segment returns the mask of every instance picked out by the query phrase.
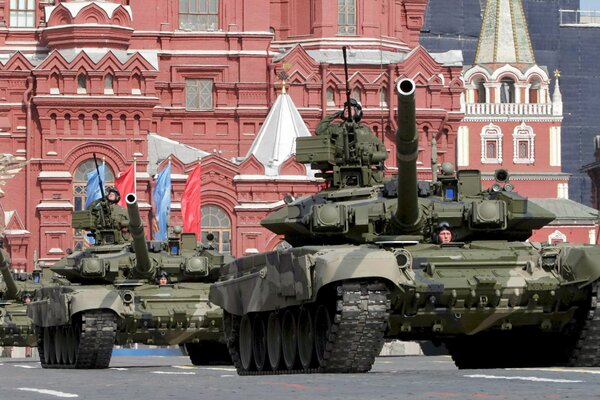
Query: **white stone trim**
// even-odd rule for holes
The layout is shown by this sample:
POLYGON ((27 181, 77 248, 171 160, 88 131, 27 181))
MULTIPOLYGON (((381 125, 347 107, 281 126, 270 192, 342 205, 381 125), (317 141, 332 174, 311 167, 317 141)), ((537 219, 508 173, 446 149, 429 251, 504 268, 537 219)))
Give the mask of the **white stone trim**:
POLYGON ((468 167, 470 163, 469 156, 469 126, 460 126, 458 130, 457 139, 457 167, 468 167))
POLYGON ((503 135, 500 127, 492 123, 483 127, 480 135, 481 137, 481 164, 502 164, 503 161, 502 156, 502 139, 503 135), (497 158, 488 158, 486 152, 486 142, 492 140, 496 141, 497 145, 497 158), (495 131, 497 133, 492 133, 495 131))
POLYGON ((549 162, 550 166, 561 166, 561 126, 551 126, 550 129, 550 143, 549 149, 550 153, 549 162))
POLYGON ((513 164, 533 164, 535 161, 535 135, 532 127, 525 124, 523 121, 520 125, 516 126, 513 132, 513 164), (528 146, 528 157, 524 158, 519 158, 519 142, 523 142, 521 141, 526 141, 528 146))
POLYGON ((568 237, 558 230, 555 230, 554 232, 548 235, 548 238, 547 243, 551 244, 553 241, 554 240, 558 240, 564 242, 566 242, 568 237))

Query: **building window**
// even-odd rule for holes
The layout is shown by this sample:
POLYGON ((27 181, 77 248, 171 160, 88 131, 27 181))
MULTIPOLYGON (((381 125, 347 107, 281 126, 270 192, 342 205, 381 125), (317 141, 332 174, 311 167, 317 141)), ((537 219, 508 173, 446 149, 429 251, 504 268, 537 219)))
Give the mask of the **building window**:
POLYGON ((541 83, 539 79, 540 78, 535 78, 530 82, 529 93, 529 103, 535 104, 536 103, 541 103, 541 98, 540 94, 541 88, 541 83))
POLYGON ((326 91, 326 100, 327 106, 335 106, 334 94, 334 90, 332 88, 328 88, 326 91))
POLYGON ((207 236, 210 232, 214 235, 214 239, 212 243, 213 247, 219 252, 229 254, 231 253, 231 222, 227 213, 221 207, 210 205, 201 207, 201 240, 204 245, 210 245, 207 236))
POLYGON ((388 92, 386 88, 381 88, 380 93, 380 107, 388 107, 388 92))
POLYGON ((31 28, 35 27, 35 0, 10 0, 10 27, 24 27, 31 28))
POLYGON ((556 244, 560 243, 567 242, 567 236, 558 230, 555 230, 554 232, 549 235, 548 236, 548 243, 551 244, 556 244))
POLYGON ((107 74, 104 80, 104 93, 107 94, 114 94, 114 90, 113 86, 114 80, 112 75, 111 74, 107 74))
POLYGON ((482 128, 481 139, 481 162, 484 164, 502 164, 502 135, 500 127, 493 124, 491 124, 482 128))
POLYGON ((355 88, 352 90, 351 97, 351 98, 356 100, 357 102, 361 103, 361 92, 360 88, 355 88))
POLYGON ((83 94, 87 93, 87 79, 85 75, 86 74, 79 74, 77 78, 77 93, 79 94, 83 94))
POLYGON ((338 0, 338 33, 348 35, 356 35, 356 0, 338 0))
POLYGON ((213 110, 213 81, 210 79, 186 79, 186 109, 191 110, 213 110))
POLYGON ((513 133, 513 162, 516 164, 530 164, 534 163, 534 141, 535 135, 532 128, 524 123, 516 127, 513 133))
POLYGON ((218 11, 219 5, 218 0, 179 0, 179 28, 183 30, 196 31, 214 31, 219 29, 218 18, 218 11))
POLYGON ((501 80, 500 91, 500 103, 515 103, 515 81, 511 78, 504 78, 501 80))
POLYGON ((475 90, 475 97, 474 102, 477 103, 486 103, 486 90, 484 84, 485 81, 482 79, 480 79, 475 82, 476 89, 475 90))
MULTIPOLYGON (((80 164, 74 172, 73 185, 73 199, 74 211, 80 211, 84 209, 87 195, 87 177, 88 173, 95 171, 96 167, 93 159, 88 159, 80 164)), ((79 229, 75 229, 73 235, 73 248, 76 250, 81 250, 91 243, 86 238, 87 232, 79 229)), ((105 164, 105 176, 106 182, 103 182, 105 187, 114 184, 114 174, 109 165, 105 164)))

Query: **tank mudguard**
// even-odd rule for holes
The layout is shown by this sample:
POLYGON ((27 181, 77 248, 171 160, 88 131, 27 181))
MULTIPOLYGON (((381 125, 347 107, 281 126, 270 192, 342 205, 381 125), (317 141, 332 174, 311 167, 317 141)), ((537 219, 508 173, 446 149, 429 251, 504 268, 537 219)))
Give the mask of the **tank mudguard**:
POLYGON ((407 281, 406 275, 402 274, 398 266, 394 253, 376 247, 358 246, 351 247, 329 248, 315 254, 314 282, 314 293, 317 294, 321 288, 331 283, 353 279, 374 279, 385 280, 396 286, 407 281))
POLYGON ((210 286, 209 301, 236 315, 242 315, 249 312, 274 310, 303 302, 311 298, 310 268, 314 260, 309 252, 291 250, 262 253, 237 259, 223 267, 221 280, 210 286))
POLYGON ((54 288, 42 288, 32 303, 28 304, 27 314, 32 320, 35 326, 45 327, 65 325, 69 323, 73 315, 79 312, 94 309, 109 309, 115 312, 119 317, 123 315, 124 307, 121 299, 118 293, 104 288, 86 288, 78 290, 74 290, 70 287, 56 287, 54 288))
POLYGON ((402 279, 393 253, 378 249, 353 246, 332 246, 327 248, 319 247, 304 247, 240 258, 225 267, 222 279, 211 286, 209 298, 211 302, 223 308, 228 312, 237 315, 241 315, 251 312, 274 310, 314 300, 320 288, 332 282, 362 278, 385 279, 397 284, 402 279))
POLYGON ((566 247, 561 264, 562 275, 570 280, 577 281, 575 282, 587 281, 581 286, 594 282, 600 278, 600 246, 578 246, 574 247, 566 247))

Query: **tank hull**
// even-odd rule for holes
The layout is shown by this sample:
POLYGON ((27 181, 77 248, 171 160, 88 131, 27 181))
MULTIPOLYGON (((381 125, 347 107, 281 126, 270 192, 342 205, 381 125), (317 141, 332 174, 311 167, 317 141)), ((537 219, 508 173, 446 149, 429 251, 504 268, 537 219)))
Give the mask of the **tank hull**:
POLYGON ((8 303, 0 306, 0 346, 14 346, 21 347, 38 345, 35 333, 35 328, 31 319, 26 315, 27 307, 23 304, 6 302, 8 303))
MULTIPOLYGON (((595 246, 542 247, 532 242, 488 241, 443 245, 421 243, 408 246, 374 245, 307 246, 242 258, 225 266, 220 281, 211 286, 210 301, 223 307, 231 321, 225 331, 233 358, 240 373, 278 371, 367 372, 386 337, 407 340, 433 340, 447 343, 449 348, 460 356, 465 349, 459 345, 464 338, 470 338, 465 343, 476 343, 471 339, 493 335, 497 340, 534 337, 559 339, 580 338, 583 330, 580 315, 589 312, 594 303, 594 284, 600 275, 600 250, 595 246), (269 344, 276 350, 278 340, 265 335, 266 357, 262 354, 259 346, 245 339, 245 335, 256 336, 264 322, 285 314, 289 310, 296 319, 296 328, 286 328, 295 339, 297 348, 307 347, 312 342, 314 358, 307 363, 261 365, 261 358, 270 359, 269 344), (330 362, 318 343, 336 347, 336 338, 331 338, 331 327, 342 321, 334 330, 343 329, 344 310, 359 319, 346 322, 366 328, 350 330, 349 334, 368 360, 354 368, 330 362), (327 310, 328 318, 318 316, 327 310)), ((568 363, 580 365, 584 362, 574 353, 575 345, 564 344, 561 357, 536 359, 534 364, 552 365, 568 363)), ((458 360, 458 367, 501 365, 493 362, 468 363, 458 360)), ((517 364, 515 360, 505 360, 503 366, 517 364)))
MULTIPOLYGON (((108 286, 101 285, 73 286, 63 286, 39 289, 34 300, 29 306, 28 313, 36 327, 38 342, 47 354, 42 363, 45 368, 104 368, 108 366, 113 345, 124 345, 135 343, 160 346, 205 343, 223 346, 222 313, 221 309, 208 303, 208 283, 190 282, 183 282, 178 284, 161 286, 149 284, 108 286), (91 334, 103 334, 104 349, 72 348, 77 341, 72 339, 85 332, 85 323, 88 319, 92 321, 91 334), (80 363, 78 359, 87 357, 90 352, 97 354, 100 350, 105 361, 97 363, 80 363), (74 353, 72 357, 64 356, 70 352, 74 353)), ((199 364, 217 361, 196 356, 199 364)), ((228 362, 222 358, 220 362, 228 362)))

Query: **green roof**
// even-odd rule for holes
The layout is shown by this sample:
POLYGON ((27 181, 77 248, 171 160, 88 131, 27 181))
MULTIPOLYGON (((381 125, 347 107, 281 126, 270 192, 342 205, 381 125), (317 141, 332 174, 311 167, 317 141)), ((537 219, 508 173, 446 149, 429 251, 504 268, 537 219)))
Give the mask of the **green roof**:
POLYGON ((569 199, 559 198, 530 198, 529 200, 546 209, 556 215, 556 220, 590 220, 594 221, 598 219, 599 212, 595 209, 569 199))

